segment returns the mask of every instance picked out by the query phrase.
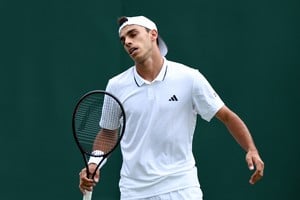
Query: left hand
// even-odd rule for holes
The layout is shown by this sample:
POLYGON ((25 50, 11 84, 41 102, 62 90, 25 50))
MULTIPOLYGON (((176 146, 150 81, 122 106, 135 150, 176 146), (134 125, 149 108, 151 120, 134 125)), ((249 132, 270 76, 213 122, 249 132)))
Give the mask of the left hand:
POLYGON ((249 181, 250 184, 254 184, 258 181, 263 177, 264 169, 264 163, 260 157, 258 151, 256 150, 251 150, 247 152, 246 157, 246 161, 250 170, 254 170, 255 168, 255 172, 252 175, 249 181))

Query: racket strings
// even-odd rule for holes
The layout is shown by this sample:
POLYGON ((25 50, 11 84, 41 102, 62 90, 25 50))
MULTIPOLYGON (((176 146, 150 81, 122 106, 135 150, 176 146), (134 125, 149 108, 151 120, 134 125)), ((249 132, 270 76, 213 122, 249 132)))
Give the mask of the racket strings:
POLYGON ((101 150, 105 154, 109 153, 114 147, 117 143, 119 139, 118 130, 114 130, 102 129, 99 134, 98 134, 96 138, 96 142, 94 142, 93 149, 97 149, 101 150))
POLYGON ((110 96, 99 93, 95 93, 88 96, 83 99, 78 106, 75 117, 75 126, 77 139, 80 144, 82 148, 86 153, 91 154, 93 150, 97 149, 103 151, 105 154, 110 152, 117 144, 120 137, 120 121, 122 118, 121 110, 119 104, 110 96))

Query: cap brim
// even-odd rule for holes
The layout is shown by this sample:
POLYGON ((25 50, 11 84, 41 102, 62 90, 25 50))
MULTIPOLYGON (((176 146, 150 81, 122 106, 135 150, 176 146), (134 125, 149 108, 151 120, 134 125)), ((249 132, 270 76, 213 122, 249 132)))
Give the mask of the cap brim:
POLYGON ((162 55, 162 56, 166 56, 168 52, 168 48, 166 44, 162 38, 160 37, 162 36, 158 36, 158 44, 160 51, 162 55))

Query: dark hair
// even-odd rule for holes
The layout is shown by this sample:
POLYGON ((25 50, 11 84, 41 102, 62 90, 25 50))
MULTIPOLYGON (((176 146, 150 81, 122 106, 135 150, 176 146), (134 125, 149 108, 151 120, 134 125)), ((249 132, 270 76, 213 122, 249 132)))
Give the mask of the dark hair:
POLYGON ((124 23, 128 21, 127 17, 125 16, 121 16, 123 17, 118 18, 118 23, 119 27, 123 25, 124 23))
MULTIPOLYGON (((128 21, 128 18, 125 16, 120 17, 118 19, 118 24, 120 28, 124 23, 128 21)), ((151 29, 149 29, 145 27, 144 27, 148 33, 150 30, 151 29)))

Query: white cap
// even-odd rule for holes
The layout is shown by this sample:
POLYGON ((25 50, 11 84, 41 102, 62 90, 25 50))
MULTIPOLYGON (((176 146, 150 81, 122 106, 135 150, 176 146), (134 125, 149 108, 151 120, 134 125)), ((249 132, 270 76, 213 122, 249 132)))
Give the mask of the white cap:
MULTIPOLYGON (((127 19, 119 28, 119 35, 121 31, 126 25, 137 25, 142 26, 151 30, 155 30, 158 31, 157 27, 155 23, 149 19, 143 16, 137 16, 133 17, 126 17, 127 19)), ((163 40, 159 35, 158 38, 158 46, 162 55, 164 56, 167 54, 168 50, 166 43, 163 40)))

